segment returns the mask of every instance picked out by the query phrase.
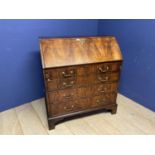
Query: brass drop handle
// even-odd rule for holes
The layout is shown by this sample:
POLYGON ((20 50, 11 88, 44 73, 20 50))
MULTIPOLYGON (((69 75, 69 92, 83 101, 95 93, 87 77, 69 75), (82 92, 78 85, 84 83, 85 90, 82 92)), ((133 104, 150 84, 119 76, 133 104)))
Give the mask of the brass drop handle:
POLYGON ((98 92, 99 90, 102 94, 103 93, 107 91, 107 87, 104 87, 102 90, 98 89, 98 92))
POLYGON ((104 69, 101 67, 99 67, 99 71, 102 73, 104 73, 108 71, 109 70, 109 66, 105 66, 107 67, 104 69))
POLYGON ((70 74, 65 73, 67 72, 62 72, 63 77, 67 78, 68 77, 72 77, 74 72, 73 71, 72 69, 70 72, 70 74))
POLYGON ((74 105, 71 105, 71 107, 66 107, 65 105, 64 110, 72 110, 74 107, 74 105))
POLYGON ((102 82, 104 82, 108 81, 109 77, 108 76, 104 76, 106 77, 102 79, 101 77, 98 77, 98 80, 102 82))
POLYGON ((104 104, 105 102, 104 98, 103 100, 99 101, 101 100, 97 100, 96 103, 99 104, 104 104))
POLYGON ((72 81, 68 84, 65 82, 63 82, 63 86, 66 87, 72 87, 74 83, 74 81, 72 81))
POLYGON ((52 81, 52 79, 48 78, 47 80, 48 82, 52 81))
POLYGON ((49 74, 47 72, 45 75, 45 79, 46 78, 48 82, 52 81, 52 80, 49 74))
POLYGON ((64 95, 65 98, 70 98, 74 95, 72 94, 68 95, 64 95))

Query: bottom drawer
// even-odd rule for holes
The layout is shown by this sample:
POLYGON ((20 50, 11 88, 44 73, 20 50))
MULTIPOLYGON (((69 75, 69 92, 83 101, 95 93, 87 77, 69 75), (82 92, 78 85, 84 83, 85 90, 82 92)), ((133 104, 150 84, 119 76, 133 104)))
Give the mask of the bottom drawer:
POLYGON ((48 111, 49 115, 53 116, 57 116, 69 113, 72 113, 78 111, 94 108, 99 107, 101 107, 108 104, 114 104, 116 102, 116 98, 117 94, 115 93, 107 93, 109 94, 105 94, 101 95, 88 98, 79 99, 75 100, 71 100, 67 102, 60 102, 58 103, 48 104, 48 111))
POLYGON ((109 104, 115 103, 116 101, 117 94, 115 93, 108 93, 110 94, 106 94, 98 96, 93 97, 91 103, 90 107, 96 107, 103 106, 109 104))
POLYGON ((48 112, 50 116, 57 116, 73 112, 77 111, 81 109, 81 105, 80 107, 78 100, 74 100, 76 101, 61 102, 60 103, 48 104, 48 112))

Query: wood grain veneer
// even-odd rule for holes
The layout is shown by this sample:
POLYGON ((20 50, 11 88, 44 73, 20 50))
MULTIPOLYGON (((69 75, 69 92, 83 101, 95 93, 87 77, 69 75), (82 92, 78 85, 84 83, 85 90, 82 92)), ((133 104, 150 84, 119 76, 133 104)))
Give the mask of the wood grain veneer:
POLYGON ((122 60, 122 57, 120 49, 117 42, 115 38, 115 37, 110 36, 112 37, 91 37, 71 38, 56 38, 42 39, 40 40, 40 44, 42 60, 43 68, 47 68, 65 66, 76 65, 83 64, 96 63, 101 62, 118 61, 122 60))
POLYGON ((103 109, 111 110, 112 114, 116 113, 117 107, 116 101, 118 84, 120 76, 120 72, 122 61, 122 57, 120 49, 115 37, 110 36, 102 37, 95 37, 61 38, 44 38, 40 40, 40 44, 42 63, 45 85, 46 103, 49 129, 53 129, 56 123, 64 118, 84 113, 87 113, 103 109))

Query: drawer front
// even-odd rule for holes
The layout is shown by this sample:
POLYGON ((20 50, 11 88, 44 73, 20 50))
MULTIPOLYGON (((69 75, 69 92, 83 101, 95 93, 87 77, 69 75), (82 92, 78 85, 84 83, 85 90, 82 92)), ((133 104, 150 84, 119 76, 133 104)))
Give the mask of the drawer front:
POLYGON ((76 82, 77 84, 76 78, 68 78, 66 79, 65 79, 61 80, 63 79, 59 79, 48 81, 46 79, 46 83, 45 81, 46 85, 47 91, 54 91, 60 89, 67 89, 76 87, 76 82))
POLYGON ((62 79, 60 80, 58 88, 60 89, 69 88, 84 87, 96 84, 100 83, 98 84, 101 84, 111 82, 117 82, 119 79, 119 73, 117 72, 112 72, 112 73, 96 74, 91 74, 88 76, 79 76, 75 78, 62 79))
POLYGON ((62 68, 57 68, 44 70, 44 75, 45 79, 49 82, 53 80, 59 79, 63 79, 76 77, 77 71, 76 67, 66 67, 62 68))
POLYGON ((117 94, 115 93, 111 93, 107 94, 104 94, 96 96, 91 97, 78 100, 78 102, 79 106, 78 106, 81 110, 94 108, 102 106, 109 104, 114 104, 116 100, 117 94))
POLYGON ((86 87, 82 87, 73 89, 69 89, 59 90, 52 92, 48 92, 48 94, 49 102, 51 103, 55 102, 56 103, 63 102, 67 102, 67 101, 76 99, 81 98, 90 97, 98 95, 101 95, 105 93, 117 92, 117 85, 119 84, 115 83, 110 83, 108 84, 99 84, 86 87))
POLYGON ((77 86, 77 79, 75 78, 68 78, 66 79, 60 79, 58 82, 58 89, 64 89, 73 88, 77 86))
POLYGON ((93 87, 92 91, 92 95, 100 95, 106 93, 118 92, 117 91, 118 83, 116 82, 112 83, 109 83, 105 84, 107 83, 103 84, 98 84, 94 86, 93 87))
POLYGON ((72 78, 78 76, 76 77, 81 76, 87 76, 91 74, 100 74, 110 72, 119 71, 120 69, 120 67, 121 63, 119 62, 115 62, 111 63, 107 63, 93 64, 92 64, 80 66, 64 67, 60 68, 56 68, 44 70, 44 75, 46 80, 49 81, 56 79, 61 79, 72 78))
POLYGON ((87 76, 87 75, 95 73, 95 66, 90 64, 90 65, 75 66, 71 67, 67 67, 59 68, 57 69, 58 75, 59 77, 57 78, 64 78, 62 79, 66 78, 80 76, 87 76))
POLYGON ((103 84, 107 83, 116 82, 119 80, 119 73, 115 72, 117 73, 109 73, 103 74, 91 75, 88 77, 84 77, 80 76, 75 78, 59 79, 59 80, 46 81, 46 85, 47 91, 52 91, 60 89, 67 89, 71 88, 84 87, 89 86, 95 84, 103 84))
POLYGON ((91 107, 95 107, 102 106, 109 104, 112 104, 116 102, 117 93, 107 93, 109 94, 104 94, 97 96, 93 97, 91 104, 91 107))
POLYGON ((74 100, 72 102, 71 100, 67 102, 55 103, 48 104, 48 113, 53 116, 64 115, 62 114, 72 113, 77 111, 89 109, 99 107, 101 107, 108 104, 114 104, 116 99, 116 93, 109 93, 111 94, 106 94, 98 96, 86 98, 74 100))
POLYGON ((91 107, 90 98, 86 98, 78 100, 77 100, 65 102, 50 104, 47 106, 49 107, 48 110, 49 114, 53 116, 63 115, 64 114, 71 113, 82 110, 89 109, 91 107))
POLYGON ((77 111, 81 109, 80 105, 78 104, 78 100, 74 100, 74 102, 72 101, 57 103, 49 104, 48 107, 49 107, 48 110, 49 114, 53 116, 56 116, 69 113, 77 111))
POLYGON ((52 92, 48 92, 47 94, 48 94, 49 103, 51 104, 54 103, 67 102, 71 100, 73 101, 73 100, 82 98, 89 97, 92 95, 93 91, 93 87, 82 87, 80 88, 72 89, 60 90, 52 92))
POLYGON ((47 91, 52 91, 60 89, 68 89, 73 88, 71 89, 85 86, 91 85, 89 84, 94 84, 96 79, 97 78, 93 75, 88 76, 90 77, 84 77, 80 76, 75 78, 59 79, 59 80, 46 81, 46 85, 47 91))
POLYGON ((46 79, 49 79, 49 81, 52 80, 57 79, 61 79, 62 77, 62 79, 75 77, 78 76, 87 76, 89 74, 94 74, 96 72, 95 69, 95 65, 82 65, 84 66, 79 66, 67 67, 57 68, 44 70, 44 75, 46 79))
POLYGON ((75 89, 69 89, 67 90, 60 90, 53 92, 48 92, 49 103, 52 104, 54 103, 67 102, 70 100, 76 99, 77 97, 77 90, 75 89))
POLYGON ((65 67, 63 68, 58 68, 57 70, 58 74, 58 78, 62 79, 61 78, 63 79, 76 77, 77 72, 77 68, 75 67, 65 67))

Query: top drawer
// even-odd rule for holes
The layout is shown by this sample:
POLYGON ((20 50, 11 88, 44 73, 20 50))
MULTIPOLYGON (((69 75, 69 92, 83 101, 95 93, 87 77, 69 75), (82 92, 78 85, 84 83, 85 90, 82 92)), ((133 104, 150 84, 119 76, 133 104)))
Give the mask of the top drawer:
POLYGON ((109 72, 119 71, 121 63, 122 62, 112 62, 108 63, 93 64, 77 66, 67 67, 56 68, 44 70, 44 75, 48 82, 49 81, 50 81, 54 79, 67 78, 79 76, 88 76, 90 74, 100 74, 104 73, 109 72))

